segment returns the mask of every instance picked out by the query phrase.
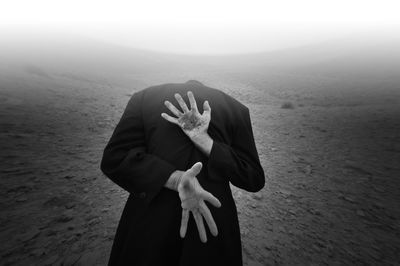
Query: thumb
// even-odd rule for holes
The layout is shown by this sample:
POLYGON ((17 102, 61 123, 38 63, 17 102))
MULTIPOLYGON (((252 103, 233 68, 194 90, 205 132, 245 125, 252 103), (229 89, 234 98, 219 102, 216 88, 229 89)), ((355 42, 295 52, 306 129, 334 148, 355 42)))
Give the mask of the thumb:
POLYGON ((194 164, 191 168, 186 171, 187 174, 193 177, 197 176, 200 172, 202 168, 202 163, 200 162, 198 162, 194 164))
POLYGON ((208 113, 206 112, 211 112, 211 108, 208 101, 205 101, 203 104, 203 112, 208 113))

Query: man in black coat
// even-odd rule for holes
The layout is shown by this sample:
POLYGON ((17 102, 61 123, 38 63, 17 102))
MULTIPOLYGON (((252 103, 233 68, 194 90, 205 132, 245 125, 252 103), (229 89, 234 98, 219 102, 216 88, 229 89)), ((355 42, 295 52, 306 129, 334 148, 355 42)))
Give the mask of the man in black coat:
POLYGON ((104 151, 101 166, 103 173, 120 186, 130 193, 119 223, 109 260, 110 265, 242 265, 241 240, 237 212, 229 184, 254 193, 263 188, 265 181, 264 171, 261 167, 254 140, 248 108, 236 100, 221 91, 207 87, 195 80, 180 84, 166 84, 150 87, 135 93, 130 99, 121 119, 104 151), (202 107, 196 107, 199 102, 204 103, 202 107), (180 105, 180 109, 175 107, 176 103, 180 105), (207 223, 204 227, 203 217, 207 223))

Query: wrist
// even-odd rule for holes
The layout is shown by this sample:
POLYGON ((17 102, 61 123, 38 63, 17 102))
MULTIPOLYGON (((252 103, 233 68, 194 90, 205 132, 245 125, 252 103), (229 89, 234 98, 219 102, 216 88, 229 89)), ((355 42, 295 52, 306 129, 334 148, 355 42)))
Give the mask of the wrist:
POLYGON ((177 191, 178 191, 178 186, 181 181, 182 176, 184 172, 185 171, 175 170, 170 176, 165 185, 165 187, 166 187, 172 190, 177 191))
POLYGON ((193 143, 205 154, 206 154, 208 157, 210 153, 213 145, 213 140, 209 135, 207 132, 206 133, 195 136, 192 139, 193 143))
POLYGON ((182 179, 182 177, 184 173, 184 171, 177 170, 176 173, 175 184, 174 189, 175 187, 175 191, 178 191, 178 187, 182 179))
POLYGON ((184 171, 176 170, 173 174, 174 178, 173 176, 174 184, 174 190, 177 191, 178 191, 178 187, 180 182, 181 182, 183 173, 185 173, 184 171))

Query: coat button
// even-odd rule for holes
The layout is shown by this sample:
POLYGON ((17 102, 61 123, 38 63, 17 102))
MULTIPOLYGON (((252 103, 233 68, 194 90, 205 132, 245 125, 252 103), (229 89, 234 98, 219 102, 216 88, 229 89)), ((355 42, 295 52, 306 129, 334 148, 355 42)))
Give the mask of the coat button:
POLYGON ((139 161, 143 159, 145 155, 144 152, 137 152, 134 156, 135 160, 139 161))
POLYGON ((138 196, 140 196, 138 197, 142 199, 146 197, 146 193, 144 192, 141 192, 141 194, 140 192, 138 196))

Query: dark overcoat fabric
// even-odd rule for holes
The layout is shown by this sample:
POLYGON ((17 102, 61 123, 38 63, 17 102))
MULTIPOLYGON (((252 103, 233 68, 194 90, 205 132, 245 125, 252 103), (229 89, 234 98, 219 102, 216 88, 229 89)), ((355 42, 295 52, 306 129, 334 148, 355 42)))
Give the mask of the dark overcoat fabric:
POLYGON ((165 84, 148 88, 135 93, 131 98, 109 142, 105 148, 101 164, 102 172, 114 182, 130 193, 122 214, 116 233, 109 260, 109 265, 182 265, 186 266, 201 265, 242 265, 242 257, 240 233, 237 212, 229 183, 248 191, 255 192, 261 189, 265 182, 264 172, 260 163, 254 140, 248 108, 236 100, 221 91, 207 87, 196 81, 189 81, 181 84, 165 84), (192 215, 189 220, 187 235, 184 239, 180 238, 179 233, 181 218, 181 208, 178 193, 164 187, 165 182, 175 170, 186 170, 199 160, 204 164, 198 179, 203 188, 210 192, 220 200, 222 207, 216 208, 208 204, 217 225, 219 233, 217 237, 213 237, 207 229, 208 242, 202 244, 192 215), (209 158, 201 153, 179 127, 164 120, 161 116, 162 112, 169 112, 163 102, 167 100, 179 106, 174 98, 174 93, 180 93, 189 107, 189 102, 186 94, 190 89, 194 94, 201 114, 203 110, 203 101, 208 100, 212 109, 210 126, 208 132, 214 141, 209 158))

